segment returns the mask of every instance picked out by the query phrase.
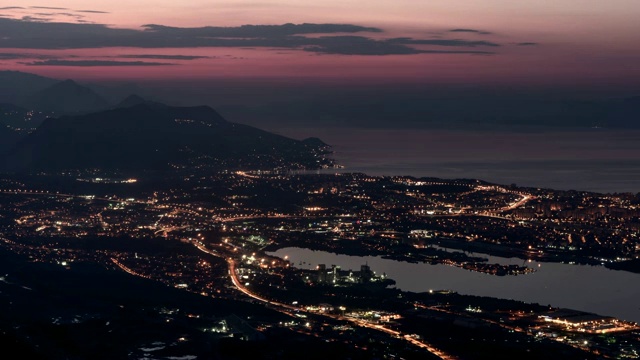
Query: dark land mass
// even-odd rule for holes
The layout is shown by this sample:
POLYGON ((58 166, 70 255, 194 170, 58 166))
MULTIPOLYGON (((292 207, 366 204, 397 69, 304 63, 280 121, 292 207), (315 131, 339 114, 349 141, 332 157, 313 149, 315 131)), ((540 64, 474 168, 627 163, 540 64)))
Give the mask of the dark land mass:
POLYGON ((234 315, 245 318, 274 321, 282 320, 283 316, 266 308, 238 301, 206 298, 198 295, 171 288, 156 282, 129 276, 92 263, 76 263, 71 267, 65 268, 57 265, 29 262, 24 258, 0 249, 1 271, 6 277, 6 281, 1 283, 0 301, 4 310, 0 315, 1 343, 43 359, 95 358, 104 359, 129 359, 132 352, 143 354, 138 350, 154 342, 166 343, 165 356, 180 354, 210 355, 220 350, 220 344, 215 337, 204 334, 199 328, 219 317, 234 315), (203 314, 199 319, 189 318, 190 313, 203 314), (181 343, 176 341, 180 338, 189 339, 181 343))
POLYGON ((136 94, 132 94, 127 97, 118 103, 114 108, 127 108, 139 105, 147 105, 151 107, 162 108, 167 108, 167 105, 157 102, 148 100, 136 94))
MULTIPOLYGON (((309 359, 373 359, 386 350, 382 346, 366 348, 349 343, 365 344, 377 335, 364 331, 353 334, 348 342, 328 342, 320 338, 284 327, 269 327, 258 332, 253 328, 265 324, 278 324, 293 318, 261 306, 242 301, 205 297, 176 289, 154 281, 134 277, 90 263, 76 263, 67 267, 33 262, 0 249, 0 271, 8 274, 5 281, 0 283, 0 303, 5 310, 0 315, 0 343, 6 351, 33 359, 126 359, 148 357, 176 357, 193 356, 199 359, 297 359, 301 354, 310 351, 309 359), (221 321, 236 329, 236 336, 229 336, 228 331, 222 336, 206 329, 218 327, 221 321), (247 333, 254 337, 247 338, 247 333)), ((401 351, 406 359, 424 359, 428 354, 408 349, 401 351)))
MULTIPOLYGON (((401 339, 389 339, 386 335, 362 328, 341 330, 343 323, 311 314, 306 315, 301 324, 310 321, 315 325, 301 332, 306 326, 276 326, 276 324, 297 322, 296 317, 290 317, 251 302, 201 296, 154 281, 131 276, 95 263, 80 261, 65 265, 38 262, 0 249, 0 272, 7 273, 0 284, 0 303, 6 311, 0 314, 0 341, 5 347, 36 359, 122 359, 144 357, 195 356, 199 359, 297 359, 308 350, 314 353, 308 359, 376 359, 390 351, 406 359, 430 359, 432 355, 406 346, 401 339), (223 319, 228 326, 237 327, 234 337, 206 330, 218 326, 223 319)), ((494 358, 536 359, 547 352, 568 359, 591 359, 596 357, 550 340, 533 341, 528 335, 485 324, 480 320, 460 320, 459 316, 427 310, 414 309, 413 303, 429 308, 447 305, 449 309, 462 309, 470 304, 480 307, 490 314, 513 311, 537 313, 547 311, 547 306, 516 301, 439 292, 418 294, 380 287, 355 286, 351 287, 310 286, 294 279, 297 275, 293 271, 281 273, 288 282, 288 291, 278 291, 269 285, 269 275, 253 280, 256 290, 283 301, 334 302, 338 299, 349 308, 364 308, 371 307, 406 314, 397 325, 406 331, 417 334, 465 359, 480 359, 479 354, 495 353, 494 358)), ((141 242, 128 251, 137 251, 142 256, 172 256, 189 253, 190 244, 157 240, 141 242)), ((98 239, 82 245, 82 251, 122 250, 127 239, 98 239)), ((56 247, 67 248, 74 245, 73 239, 59 239, 54 241, 56 247)), ((220 272, 224 279, 227 268, 223 266, 220 272)), ((34 239, 33 244, 41 243, 47 239, 34 239)), ((493 315, 486 315, 490 321, 493 315)))
POLYGON ((37 128, 46 118, 55 116, 53 112, 32 110, 12 104, 6 103, 0 103, 0 122, 7 126, 16 132, 23 136, 37 128))
POLYGON ((326 146, 318 147, 315 140, 311 144, 277 135, 249 126, 227 122, 214 110, 208 107, 174 107, 144 104, 129 107, 77 116, 67 116, 56 119, 48 119, 35 131, 14 147, 5 159, 6 169, 10 171, 49 172, 95 169, 103 171, 120 171, 126 174, 139 174, 145 171, 175 172, 181 170, 230 169, 317 168, 333 165, 332 161, 324 157, 329 153, 326 146))
POLYGON ((622 270, 631 272, 636 273, 640 273, 640 259, 633 259, 631 260, 624 261, 613 263, 609 263, 605 264, 606 267, 611 269, 618 270, 622 270))

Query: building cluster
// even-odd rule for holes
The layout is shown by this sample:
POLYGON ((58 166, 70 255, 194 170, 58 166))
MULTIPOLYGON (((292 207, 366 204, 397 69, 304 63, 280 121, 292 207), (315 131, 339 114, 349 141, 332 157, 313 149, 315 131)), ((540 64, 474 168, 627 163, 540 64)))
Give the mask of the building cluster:
POLYGON ((317 280, 315 281, 319 284, 344 285, 352 284, 356 283, 360 284, 364 284, 386 280, 387 278, 385 273, 377 277, 375 274, 367 264, 361 266, 360 271, 342 270, 340 266, 335 265, 331 265, 331 268, 327 268, 326 264, 319 264, 316 271, 317 275, 317 280))

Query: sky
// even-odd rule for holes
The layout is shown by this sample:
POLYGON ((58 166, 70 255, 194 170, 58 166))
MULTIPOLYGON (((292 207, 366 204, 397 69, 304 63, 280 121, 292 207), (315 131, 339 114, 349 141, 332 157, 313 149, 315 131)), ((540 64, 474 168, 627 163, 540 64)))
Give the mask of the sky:
POLYGON ((640 24, 637 20, 640 4, 638 0, 548 0, 526 1, 500 0, 422 0, 316 1, 281 0, 277 1, 243 0, 226 1, 196 0, 186 1, 152 0, 107 1, 53 0, 41 2, 0 0, 0 68, 34 73, 59 78, 101 81, 281 81, 346 85, 388 84, 409 85, 470 85, 525 88, 624 89, 637 90, 640 85, 640 24))

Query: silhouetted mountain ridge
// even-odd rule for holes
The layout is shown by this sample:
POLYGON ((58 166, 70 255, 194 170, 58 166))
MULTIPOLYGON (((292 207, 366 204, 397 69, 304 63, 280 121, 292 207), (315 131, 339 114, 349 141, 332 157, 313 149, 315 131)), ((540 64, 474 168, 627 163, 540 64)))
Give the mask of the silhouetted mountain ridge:
POLYGON ((320 148, 330 146, 324 142, 320 139, 316 137, 308 137, 310 138, 303 139, 302 142, 310 146, 320 148))
POLYGON ((117 104, 114 108, 127 108, 139 105, 148 105, 152 107, 156 107, 165 108, 168 106, 159 102, 147 100, 140 96, 136 94, 132 94, 127 97, 117 104))
POLYGON ((72 114, 85 113, 103 110, 109 108, 109 103, 89 88, 78 84, 72 80, 65 80, 42 90, 28 97, 26 103, 30 109, 34 109, 53 112, 63 114, 72 114))
POLYGON ((189 107, 159 107, 147 104, 140 104, 131 107, 45 120, 39 128, 15 146, 5 158, 5 165, 9 171, 50 171, 95 169, 133 173, 144 171, 161 171, 221 169, 317 168, 332 162, 324 157, 325 149, 248 126, 228 122, 213 109, 207 106, 189 107))
POLYGON ((22 104, 26 97, 53 85, 60 81, 58 80, 37 75, 18 71, 0 71, 0 102, 7 103, 13 103, 22 104))

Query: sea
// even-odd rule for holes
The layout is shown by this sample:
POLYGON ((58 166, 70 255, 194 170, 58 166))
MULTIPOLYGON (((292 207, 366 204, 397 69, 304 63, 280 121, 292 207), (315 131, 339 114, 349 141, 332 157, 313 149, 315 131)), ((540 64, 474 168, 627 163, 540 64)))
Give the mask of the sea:
POLYGON ((506 130, 407 129, 383 129, 339 128, 302 128, 277 129, 278 133, 295 138, 317 137, 333 147, 335 159, 346 168, 340 171, 366 173, 372 175, 394 175, 453 179, 462 178, 478 179, 500 184, 513 184, 526 187, 587 191, 606 193, 640 193, 640 130, 615 130, 599 128, 557 130, 534 129, 506 130))

